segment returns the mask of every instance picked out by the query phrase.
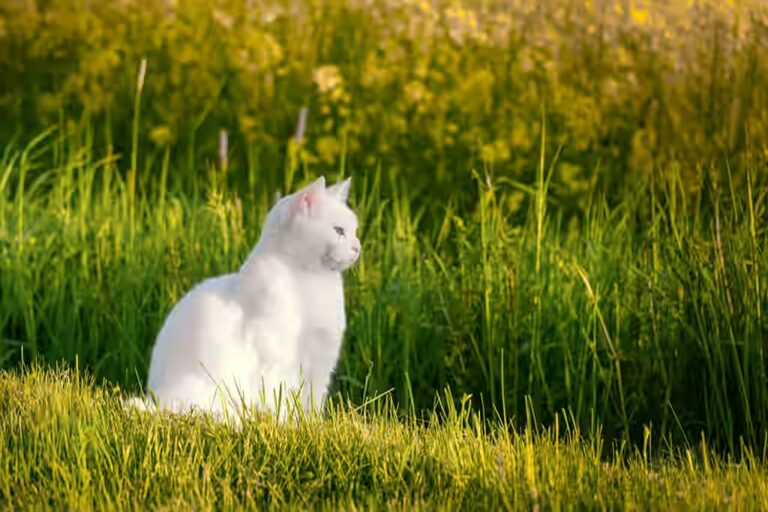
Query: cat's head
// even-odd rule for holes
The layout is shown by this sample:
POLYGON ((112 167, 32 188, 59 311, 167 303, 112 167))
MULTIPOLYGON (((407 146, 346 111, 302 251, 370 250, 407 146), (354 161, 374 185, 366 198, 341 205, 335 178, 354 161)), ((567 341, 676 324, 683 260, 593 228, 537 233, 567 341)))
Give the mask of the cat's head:
POLYGON ((343 271, 355 263, 360 255, 360 242, 356 234, 358 224, 356 216, 346 203, 350 187, 350 178, 327 188, 322 177, 303 189, 280 200, 268 215, 264 228, 264 235, 271 237, 271 245, 300 266, 311 269, 320 268, 333 271, 343 271))

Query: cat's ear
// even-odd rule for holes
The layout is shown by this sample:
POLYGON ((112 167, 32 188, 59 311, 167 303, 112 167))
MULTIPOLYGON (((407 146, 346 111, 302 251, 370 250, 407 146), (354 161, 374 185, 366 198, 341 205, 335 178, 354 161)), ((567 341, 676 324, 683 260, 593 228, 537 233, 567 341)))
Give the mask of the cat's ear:
POLYGON ((322 176, 300 191, 296 193, 291 209, 293 214, 309 215, 312 211, 316 209, 318 205, 325 195, 325 180, 322 176))
POLYGON ((342 203, 346 203, 349 193, 351 181, 351 177, 343 181, 336 184, 332 186, 327 189, 327 193, 338 199, 342 203))

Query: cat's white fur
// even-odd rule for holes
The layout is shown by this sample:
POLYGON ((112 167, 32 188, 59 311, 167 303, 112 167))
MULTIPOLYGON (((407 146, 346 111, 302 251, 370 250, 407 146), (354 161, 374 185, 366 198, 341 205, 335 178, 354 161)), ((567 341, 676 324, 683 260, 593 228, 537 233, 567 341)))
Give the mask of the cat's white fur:
POLYGON ((304 410, 319 409, 326 394, 339 354, 346 323, 341 273, 359 259, 360 242, 356 235, 357 217, 346 205, 350 179, 327 188, 322 177, 302 190, 281 199, 267 215, 259 241, 238 272, 205 280, 184 296, 171 311, 160 331, 152 353, 147 388, 160 408, 181 412, 196 408, 221 414, 245 405, 272 411, 299 403, 304 410))

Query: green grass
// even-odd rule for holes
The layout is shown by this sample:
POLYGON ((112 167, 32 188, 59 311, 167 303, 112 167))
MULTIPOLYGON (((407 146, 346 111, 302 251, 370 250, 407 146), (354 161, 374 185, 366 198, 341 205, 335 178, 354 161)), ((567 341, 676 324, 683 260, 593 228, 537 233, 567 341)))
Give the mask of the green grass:
MULTIPOLYGON (((349 326, 335 381, 337 390, 359 404, 372 394, 392 390, 396 405, 415 413, 431 407, 434 396, 448 385, 458 394, 473 394, 475 406, 491 417, 520 422, 525 415, 525 399, 530 399, 543 422, 550 423, 558 411, 568 410, 582 428, 599 422, 608 436, 639 443, 645 426, 679 444, 705 433, 710 441, 735 453, 742 442, 757 448, 764 444, 768 419, 766 376, 768 241, 765 182, 755 167, 741 170, 748 179, 740 184, 714 172, 701 174, 704 185, 692 199, 680 194, 674 167, 654 175, 653 181, 616 201, 594 196, 585 216, 565 218, 547 196, 552 156, 542 154, 538 184, 528 188, 531 209, 523 216, 510 213, 508 204, 520 185, 491 175, 476 175, 473 203, 461 207, 450 197, 443 201, 375 169, 356 173, 351 202, 360 215, 364 258, 346 279, 349 326)), ((189 184, 168 177, 171 159, 143 173, 161 178, 133 190, 110 161, 96 161, 90 148, 77 139, 54 132, 24 149, 9 149, 1 161, 0 202, 0 328, 5 366, 31 360, 79 362, 95 375, 137 392, 143 382, 154 337, 171 306, 199 279, 237 269, 258 237, 259 226, 275 191, 231 189, 215 166, 198 186, 205 197, 188 192, 189 184)), ((312 176, 299 170, 288 191, 312 176)))
POLYGON ((759 510, 768 507, 768 477, 763 459, 747 451, 740 461, 720 458, 702 441, 692 448, 655 453, 648 443, 637 449, 601 445, 599 433, 583 437, 577 426, 561 417, 546 429, 536 427, 532 418, 528 428, 514 429, 484 422, 463 402, 453 402, 446 393, 429 418, 440 420, 427 423, 399 420, 386 396, 362 408, 336 407, 323 419, 308 419, 280 426, 269 418, 248 418, 238 430, 197 417, 154 416, 122 410, 119 393, 73 371, 32 368, 0 373, 0 503, 7 509, 51 508, 56 509, 218 509, 236 506, 309 508, 456 509, 572 509, 597 508, 647 510, 732 508, 738 510, 759 510))

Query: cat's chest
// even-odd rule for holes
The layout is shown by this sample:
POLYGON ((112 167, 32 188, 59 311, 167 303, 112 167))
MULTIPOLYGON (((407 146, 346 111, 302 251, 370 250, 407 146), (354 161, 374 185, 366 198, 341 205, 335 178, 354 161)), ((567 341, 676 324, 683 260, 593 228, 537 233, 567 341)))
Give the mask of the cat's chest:
POLYGON ((312 330, 328 330, 340 334, 345 328, 345 317, 343 287, 341 277, 336 275, 328 276, 303 276, 299 281, 299 297, 304 312, 305 328, 312 330))

